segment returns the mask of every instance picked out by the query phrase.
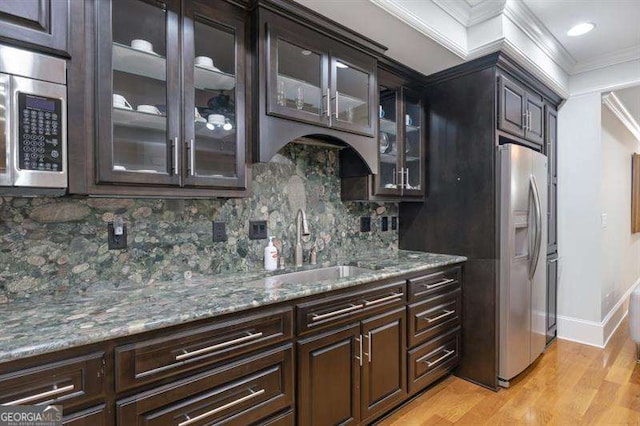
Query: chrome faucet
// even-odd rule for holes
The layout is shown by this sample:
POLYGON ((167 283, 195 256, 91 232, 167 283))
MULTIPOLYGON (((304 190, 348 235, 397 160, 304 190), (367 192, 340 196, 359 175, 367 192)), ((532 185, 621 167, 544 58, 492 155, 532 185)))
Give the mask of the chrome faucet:
POLYGON ((301 235, 306 236, 310 234, 309 231, 308 224, 305 212, 301 209, 299 209, 296 216, 296 235, 295 258, 295 266, 297 267, 302 266, 303 262, 303 253, 301 241, 301 235))

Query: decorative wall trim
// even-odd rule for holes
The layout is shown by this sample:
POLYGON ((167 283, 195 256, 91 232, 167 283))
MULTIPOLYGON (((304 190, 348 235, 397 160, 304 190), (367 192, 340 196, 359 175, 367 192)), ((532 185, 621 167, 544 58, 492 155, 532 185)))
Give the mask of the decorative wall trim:
POLYGON ((499 15, 503 12, 507 0, 482 1, 473 6, 465 1, 436 0, 431 1, 438 6, 460 23, 466 27, 472 26, 485 21, 499 15))
POLYGON ((605 55, 602 55, 591 60, 578 62, 574 67, 571 74, 576 74, 590 71, 626 62, 640 59, 640 45, 630 47, 611 52, 605 55))
POLYGON ((628 305, 630 294, 640 283, 640 277, 634 284, 627 290, 601 322, 590 321, 558 315, 557 319, 558 325, 558 338, 601 348, 605 347, 628 313, 628 305))
POLYGON ((373 3, 421 33, 432 39, 463 59, 467 58, 467 47, 461 45, 443 33, 420 18, 405 7, 394 0, 369 0, 373 3))
POLYGON ((615 94, 614 92, 610 92, 602 96, 602 103, 610 109, 613 113, 621 122, 634 136, 640 142, 640 125, 615 94))
POLYGON ((571 74, 576 63, 576 60, 552 34, 533 12, 521 1, 508 1, 504 10, 504 15, 509 19, 533 41, 536 46, 537 46, 567 73, 571 74))

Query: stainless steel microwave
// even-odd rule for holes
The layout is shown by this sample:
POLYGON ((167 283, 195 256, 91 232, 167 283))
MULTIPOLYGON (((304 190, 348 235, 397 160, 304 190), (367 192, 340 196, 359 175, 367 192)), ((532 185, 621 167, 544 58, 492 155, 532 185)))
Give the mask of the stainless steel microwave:
POLYGON ((0 194, 17 195, 64 193, 67 187, 67 111, 66 64, 65 60, 12 47, 0 45, 0 194))

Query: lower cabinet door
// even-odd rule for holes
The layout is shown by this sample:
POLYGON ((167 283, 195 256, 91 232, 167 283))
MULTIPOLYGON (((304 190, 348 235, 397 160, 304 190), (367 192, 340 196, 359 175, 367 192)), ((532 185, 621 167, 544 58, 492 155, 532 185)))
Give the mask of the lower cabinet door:
POLYGON ((360 324, 358 323, 339 329, 330 331, 298 342, 298 424, 307 426, 359 424, 360 419, 360 373, 362 357, 360 331, 360 324))
POLYGON ((66 426, 106 426, 112 424, 112 414, 107 409, 105 404, 95 407, 63 417, 62 424, 66 426))
POLYGON ((406 375, 406 335, 405 331, 406 311, 404 307, 397 310, 367 319, 362 322, 363 349, 362 390, 362 416, 363 422, 371 419, 398 404, 407 396, 406 375))
POLYGON ((293 405, 293 348, 289 345, 282 347, 260 353, 233 363, 142 393, 117 403, 117 424, 123 426, 141 425, 174 426, 182 426, 212 424, 245 425, 260 421, 293 405))

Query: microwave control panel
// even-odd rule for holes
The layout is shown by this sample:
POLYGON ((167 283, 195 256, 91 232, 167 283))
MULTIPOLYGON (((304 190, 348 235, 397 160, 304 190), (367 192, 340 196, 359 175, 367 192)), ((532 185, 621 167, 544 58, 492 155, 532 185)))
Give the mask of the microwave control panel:
POLYGON ((61 99, 40 96, 18 92, 19 137, 18 141, 19 159, 18 168, 24 170, 32 170, 58 172, 63 170, 62 139, 62 103, 61 99))

